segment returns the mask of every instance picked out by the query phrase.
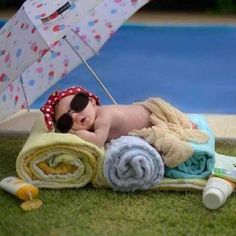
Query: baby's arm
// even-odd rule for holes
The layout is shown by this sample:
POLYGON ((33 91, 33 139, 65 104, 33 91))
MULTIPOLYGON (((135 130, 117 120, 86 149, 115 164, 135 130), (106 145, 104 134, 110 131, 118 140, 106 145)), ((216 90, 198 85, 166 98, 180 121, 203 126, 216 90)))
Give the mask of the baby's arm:
POLYGON ((78 136, 86 141, 90 142, 100 147, 101 147, 105 144, 107 137, 106 133, 102 129, 98 129, 93 132, 85 130, 79 130, 74 133, 78 135, 78 136))
POLYGON ((94 124, 94 131, 82 130, 78 130, 72 133, 74 133, 78 135, 78 136, 86 141, 90 142, 100 147, 102 147, 105 143, 108 137, 111 123, 109 117, 110 116, 107 116, 99 115, 96 120, 94 124))

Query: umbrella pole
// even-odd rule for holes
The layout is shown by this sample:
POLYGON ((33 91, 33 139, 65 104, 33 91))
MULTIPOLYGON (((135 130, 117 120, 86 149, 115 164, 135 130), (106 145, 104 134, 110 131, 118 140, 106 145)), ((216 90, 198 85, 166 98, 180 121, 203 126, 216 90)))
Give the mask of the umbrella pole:
POLYGON ((23 82, 22 76, 20 76, 20 81, 22 88, 25 100, 26 104, 27 111, 29 112, 30 111, 29 104, 27 98, 26 93, 23 82))
POLYGON ((91 67, 87 62, 77 51, 78 50, 75 50, 72 44, 67 40, 66 36, 63 37, 63 38, 69 45, 76 54, 85 65, 87 68, 91 73, 103 89, 107 95, 112 101, 114 104, 118 104, 117 103, 113 97, 105 86, 99 78, 91 67))

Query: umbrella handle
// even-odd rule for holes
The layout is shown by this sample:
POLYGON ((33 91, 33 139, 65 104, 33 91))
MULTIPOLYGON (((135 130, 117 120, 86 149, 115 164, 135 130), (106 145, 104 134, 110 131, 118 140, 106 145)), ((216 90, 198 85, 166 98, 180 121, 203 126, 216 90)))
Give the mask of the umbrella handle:
POLYGON ((107 95, 112 101, 114 104, 118 104, 117 103, 113 97, 105 86, 96 74, 95 72, 87 62, 78 52, 73 46, 67 39, 65 35, 63 38, 68 44, 80 59, 85 65, 89 71, 90 71, 93 76, 97 81, 103 89, 107 95))

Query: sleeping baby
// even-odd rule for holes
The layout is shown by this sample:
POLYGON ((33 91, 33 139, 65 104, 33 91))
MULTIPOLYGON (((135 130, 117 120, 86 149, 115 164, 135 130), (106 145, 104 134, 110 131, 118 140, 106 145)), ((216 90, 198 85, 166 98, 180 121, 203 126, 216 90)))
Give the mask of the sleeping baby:
POLYGON ((55 130, 56 132, 76 134, 83 139, 100 147, 104 146, 104 144, 112 139, 127 135, 133 135, 142 137, 162 153, 161 148, 157 141, 167 136, 172 138, 185 141, 189 139, 199 143, 205 143, 208 139, 207 135, 198 130, 196 126, 188 119, 186 115, 160 98, 149 98, 143 102, 135 103, 128 105, 101 105, 97 96, 81 87, 72 87, 61 91, 57 91, 50 95, 46 103, 42 106, 41 110, 44 114, 45 120, 47 127, 50 131, 55 130))

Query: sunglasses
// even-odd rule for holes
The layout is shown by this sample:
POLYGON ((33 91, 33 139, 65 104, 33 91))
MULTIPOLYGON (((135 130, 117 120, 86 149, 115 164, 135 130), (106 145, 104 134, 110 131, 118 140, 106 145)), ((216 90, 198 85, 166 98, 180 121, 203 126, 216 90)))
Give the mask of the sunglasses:
POLYGON ((82 93, 77 93, 73 98, 70 103, 70 110, 59 117, 59 118, 55 123, 55 130, 56 132, 65 133, 69 132, 69 131, 73 126, 73 119, 71 115, 72 113, 76 112, 80 112, 84 110, 87 106, 89 102, 89 97, 86 95, 82 93))

